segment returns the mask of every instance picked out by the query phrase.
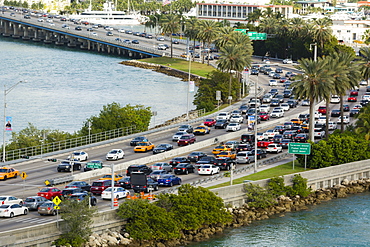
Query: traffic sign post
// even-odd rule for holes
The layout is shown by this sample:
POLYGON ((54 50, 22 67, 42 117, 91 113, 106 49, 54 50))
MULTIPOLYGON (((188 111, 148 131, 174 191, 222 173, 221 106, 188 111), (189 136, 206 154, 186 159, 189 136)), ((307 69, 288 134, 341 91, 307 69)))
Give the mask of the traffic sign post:
POLYGON ((56 218, 57 222, 56 222, 57 224, 57 228, 59 228, 59 223, 58 210, 60 209, 59 204, 61 203, 61 199, 57 196, 51 201, 57 206, 54 206, 55 211, 56 209, 57 215, 57 220, 56 218))
MULTIPOLYGON (((293 154, 293 171, 294 169, 294 164, 295 154, 307 155, 311 153, 311 144, 309 143, 289 143, 288 146, 288 153, 293 154)), ((306 156, 305 158, 305 171, 306 169, 306 156)))
POLYGON ((22 172, 21 175, 20 175, 23 180, 23 197, 24 199, 25 185, 25 181, 27 177, 27 176, 26 172, 22 172))

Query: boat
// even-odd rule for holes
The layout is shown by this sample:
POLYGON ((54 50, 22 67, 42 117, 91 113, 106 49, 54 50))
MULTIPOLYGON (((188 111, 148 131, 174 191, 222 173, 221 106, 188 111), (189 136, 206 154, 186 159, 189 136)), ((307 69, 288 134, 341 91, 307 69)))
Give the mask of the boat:
POLYGON ((72 15, 68 17, 71 19, 77 19, 91 23, 106 25, 140 25, 145 23, 149 18, 140 14, 139 12, 132 11, 128 9, 127 11, 116 11, 114 6, 112 2, 107 1, 107 2, 103 4, 103 11, 97 11, 91 10, 91 2, 89 8, 85 10, 85 11, 78 15, 72 15))

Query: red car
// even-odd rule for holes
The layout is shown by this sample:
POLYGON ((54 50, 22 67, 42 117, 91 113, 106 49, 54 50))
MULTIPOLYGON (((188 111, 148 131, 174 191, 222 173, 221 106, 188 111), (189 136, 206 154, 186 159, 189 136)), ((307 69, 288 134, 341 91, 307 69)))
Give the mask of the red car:
POLYGON ((179 140, 177 142, 179 147, 180 146, 184 146, 194 143, 196 140, 195 135, 191 134, 187 134, 189 135, 185 135, 181 136, 179 140))
POLYGON ((318 112, 322 114, 326 114, 326 106, 321 106, 318 108, 318 112))
POLYGON ((349 96, 347 100, 349 102, 357 102, 357 97, 353 96, 349 96))
POLYGON ((270 118, 270 114, 267 112, 261 112, 259 113, 260 119, 260 120, 265 121, 269 120, 270 118))
POLYGON ((356 90, 351 90, 350 92, 350 96, 358 96, 358 91, 356 90))
POLYGON ((37 196, 40 196, 46 198, 46 199, 51 200, 57 196, 60 197, 62 195, 62 191, 59 189, 55 187, 44 187, 46 188, 42 188, 37 194, 37 196))
POLYGON ((206 119, 203 124, 209 127, 213 127, 216 123, 216 120, 214 119, 206 119))
POLYGON ((270 144, 272 144, 275 142, 271 141, 261 141, 257 142, 257 147, 266 148, 268 148, 266 147, 270 144))

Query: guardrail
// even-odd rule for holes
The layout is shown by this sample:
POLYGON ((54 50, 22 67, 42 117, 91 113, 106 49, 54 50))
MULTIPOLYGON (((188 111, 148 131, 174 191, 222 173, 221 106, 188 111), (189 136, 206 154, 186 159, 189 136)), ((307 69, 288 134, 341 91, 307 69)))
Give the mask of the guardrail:
POLYGON ((46 180, 44 180, 49 182, 50 183, 46 185, 48 186, 54 186, 56 185, 65 183, 73 181, 74 177, 71 175, 69 176, 68 176, 56 178, 46 180))

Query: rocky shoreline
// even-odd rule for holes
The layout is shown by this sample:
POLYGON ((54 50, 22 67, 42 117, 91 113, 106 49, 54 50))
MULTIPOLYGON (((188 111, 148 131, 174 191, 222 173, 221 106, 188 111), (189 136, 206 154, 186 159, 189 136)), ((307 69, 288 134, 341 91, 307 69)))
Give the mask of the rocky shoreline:
MULTIPOLYGON (((141 68, 148 69, 171 76, 175 77, 180 78, 184 81, 188 81, 189 75, 189 73, 171 68, 166 66, 151 63, 143 62, 136 60, 126 60, 128 61, 124 61, 120 62, 120 64, 137 67, 141 68)), ((191 74, 190 76, 190 80, 195 82, 197 84, 204 78, 197 75, 191 74)))
POLYGON ((219 224, 217 225, 206 225, 199 229, 194 231, 183 231, 181 234, 181 238, 165 241, 144 241, 134 240, 130 238, 128 233, 124 232, 124 227, 121 233, 104 233, 100 235, 95 234, 91 236, 85 247, 112 246, 148 247, 171 247, 184 246, 192 242, 198 242, 207 240, 214 235, 223 233, 224 229, 232 227, 235 228, 249 225, 256 221, 269 219, 273 215, 280 215, 282 218, 286 213, 296 211, 307 210, 310 205, 315 205, 337 198, 344 198, 351 194, 361 193, 370 190, 370 179, 362 179, 354 181, 348 181, 346 178, 342 183, 331 188, 318 190, 310 194, 308 197, 302 198, 298 196, 291 198, 284 196, 280 196, 277 199, 277 204, 267 208, 252 208, 245 204, 241 207, 237 208, 228 208, 233 217, 232 222, 226 225, 219 224))

